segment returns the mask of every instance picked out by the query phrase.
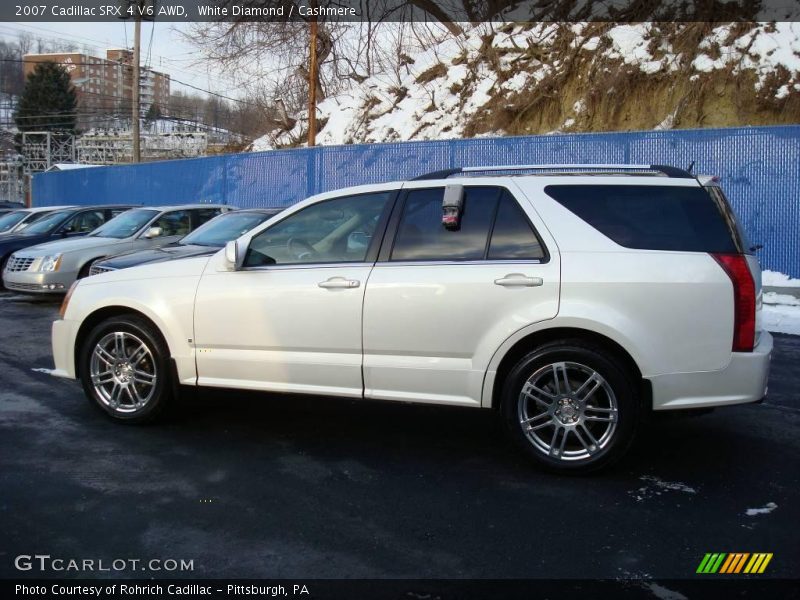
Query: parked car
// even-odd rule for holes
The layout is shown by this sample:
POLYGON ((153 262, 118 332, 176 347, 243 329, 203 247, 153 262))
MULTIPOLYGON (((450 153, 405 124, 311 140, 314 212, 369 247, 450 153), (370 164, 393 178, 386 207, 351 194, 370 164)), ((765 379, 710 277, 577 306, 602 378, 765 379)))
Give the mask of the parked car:
POLYGON ((155 419, 172 399, 178 385, 234 388, 485 408, 501 411, 511 437, 538 463, 561 472, 603 468, 627 452, 644 413, 756 402, 765 396, 773 337, 761 327, 761 280, 759 264, 717 182, 669 166, 568 166, 467 168, 431 174, 411 181, 349 188, 312 197, 230 243, 216 255, 131 268, 84 279, 71 289, 53 326, 55 375, 80 379, 89 401, 114 420, 135 423, 155 419))
POLYGON ((13 252, 31 246, 54 240, 83 236, 95 229, 107 221, 132 207, 128 206, 89 206, 91 207, 73 208, 53 211, 17 233, 0 237, 0 272, 4 271, 6 263, 13 252))
POLYGON ((0 201, 0 211, 12 210, 16 210, 25 208, 24 204, 20 202, 0 201))
POLYGON ((13 210, 0 216, 0 236, 12 235, 21 231, 30 224, 54 211, 73 207, 68 205, 58 206, 28 208, 13 210))
POLYGON ((124 253, 93 263, 90 271, 91 275, 149 263, 166 261, 195 256, 207 256, 215 253, 229 241, 235 239, 284 210, 283 208, 264 208, 233 211, 219 215, 180 240, 160 247, 124 253))
POLYGON ((118 252, 155 247, 174 242, 217 215, 231 209, 227 206, 207 204, 174 206, 138 208, 127 211, 112 219, 82 238, 56 241, 34 246, 15 252, 9 259, 3 272, 3 282, 7 289, 29 293, 64 293, 75 280, 88 276, 92 263, 118 252))

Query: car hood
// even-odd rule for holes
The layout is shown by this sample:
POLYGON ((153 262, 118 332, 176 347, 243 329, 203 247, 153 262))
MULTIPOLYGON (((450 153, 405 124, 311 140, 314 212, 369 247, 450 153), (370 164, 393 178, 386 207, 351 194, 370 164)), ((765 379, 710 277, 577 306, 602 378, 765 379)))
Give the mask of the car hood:
POLYGON ((31 257, 76 251, 105 246, 112 246, 123 242, 126 238, 122 239, 88 236, 75 239, 59 240, 37 245, 27 248, 23 251, 23 255, 31 257))
POLYGON ((172 244, 164 247, 124 253, 109 258, 102 261, 102 266, 109 267, 115 269, 121 269, 150 263, 161 262, 183 258, 211 255, 219 251, 220 248, 200 245, 188 245, 172 244))
POLYGON ((32 235, 14 234, 0 237, 0 254, 2 254, 6 251, 11 251, 42 243, 50 239, 50 234, 36 234, 32 235))

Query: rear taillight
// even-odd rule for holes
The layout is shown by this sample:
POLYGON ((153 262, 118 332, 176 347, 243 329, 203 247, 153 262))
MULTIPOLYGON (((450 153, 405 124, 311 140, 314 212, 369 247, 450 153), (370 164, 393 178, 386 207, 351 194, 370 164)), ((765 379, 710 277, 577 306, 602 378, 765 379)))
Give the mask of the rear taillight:
POLYGON ((752 352, 754 347, 756 320, 756 295, 755 284, 745 256, 737 254, 712 254, 713 258, 717 261, 727 274, 733 284, 734 302, 734 332, 732 348, 733 352, 752 352))

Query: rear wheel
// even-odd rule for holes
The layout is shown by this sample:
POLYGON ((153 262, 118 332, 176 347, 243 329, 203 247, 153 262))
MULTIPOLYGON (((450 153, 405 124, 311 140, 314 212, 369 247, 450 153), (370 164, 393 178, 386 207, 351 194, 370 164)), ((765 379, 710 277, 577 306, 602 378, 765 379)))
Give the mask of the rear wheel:
POLYGON ((507 427, 512 437, 532 459, 544 467, 558 471, 584 472, 604 468, 619 459, 629 448, 638 425, 640 410, 635 386, 621 361, 599 348, 584 344, 579 340, 564 340, 547 344, 524 356, 510 372, 503 389, 502 407, 507 427))
POLYGON ((87 337, 81 349, 79 359, 79 374, 85 393, 92 404, 114 420, 130 423, 144 423, 156 419, 171 400, 171 392, 168 349, 160 334, 150 323, 139 317, 131 315, 111 318, 98 324, 87 337))

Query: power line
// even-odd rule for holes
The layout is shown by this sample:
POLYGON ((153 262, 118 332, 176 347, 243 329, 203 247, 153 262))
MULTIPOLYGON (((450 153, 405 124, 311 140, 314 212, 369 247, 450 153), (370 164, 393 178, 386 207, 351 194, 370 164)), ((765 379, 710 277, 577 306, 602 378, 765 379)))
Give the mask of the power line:
POLYGON ((155 25, 155 20, 151 24, 151 33, 149 42, 148 47, 147 58, 145 62, 145 67, 148 68, 151 63, 151 55, 153 40, 155 25))

